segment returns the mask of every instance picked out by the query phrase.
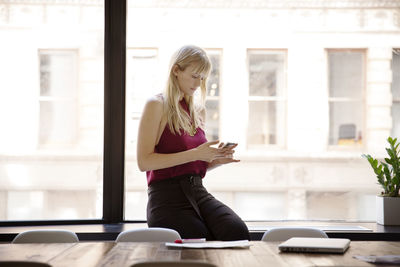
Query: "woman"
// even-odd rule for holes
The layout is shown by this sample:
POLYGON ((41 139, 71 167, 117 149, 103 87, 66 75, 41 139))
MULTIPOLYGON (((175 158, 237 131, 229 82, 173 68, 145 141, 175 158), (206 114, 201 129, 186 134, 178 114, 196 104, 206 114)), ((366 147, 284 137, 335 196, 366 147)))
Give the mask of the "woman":
POLYGON ((139 170, 147 172, 148 191, 147 222, 150 227, 162 227, 174 229, 179 232, 182 238, 205 238, 209 240, 240 240, 249 239, 249 232, 244 222, 228 207, 209 194, 202 184, 202 179, 205 175, 206 171, 221 165, 240 161, 233 158, 234 148, 238 144, 228 147, 224 147, 222 142, 217 148, 211 145, 217 145, 219 141, 207 142, 203 129, 205 120, 205 109, 194 105, 193 95, 200 86, 202 98, 202 107, 204 107, 206 91, 206 80, 211 68, 211 63, 204 50, 195 46, 184 46, 176 52, 172 59, 166 88, 165 92, 150 99, 145 106, 140 123, 138 136, 137 155, 139 170))

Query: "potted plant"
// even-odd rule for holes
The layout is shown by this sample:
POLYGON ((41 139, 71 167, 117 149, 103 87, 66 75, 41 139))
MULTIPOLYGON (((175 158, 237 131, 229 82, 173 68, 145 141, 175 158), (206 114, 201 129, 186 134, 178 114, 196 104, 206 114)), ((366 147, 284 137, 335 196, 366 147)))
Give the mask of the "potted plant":
POLYGON ((400 162, 398 149, 400 144, 397 142, 397 138, 388 137, 387 140, 391 147, 385 149, 389 157, 384 159, 384 162, 379 162, 370 155, 366 154, 361 155, 368 160, 376 175, 379 183, 383 189, 381 193, 376 199, 377 219, 377 223, 384 225, 400 225, 400 199, 399 195, 400 183, 400 162))

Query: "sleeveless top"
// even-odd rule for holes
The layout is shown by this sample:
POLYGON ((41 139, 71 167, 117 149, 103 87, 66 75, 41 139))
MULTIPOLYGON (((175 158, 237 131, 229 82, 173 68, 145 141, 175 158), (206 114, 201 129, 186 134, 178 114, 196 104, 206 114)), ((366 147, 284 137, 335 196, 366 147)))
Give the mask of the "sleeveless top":
MULTIPOLYGON (((155 147, 154 153, 168 154, 180 152, 195 148, 204 143, 207 142, 204 131, 200 128, 197 128, 194 136, 190 136, 181 129, 179 134, 177 133, 176 135, 171 132, 167 123, 165 127, 158 143, 155 147)), ((189 174, 195 174, 204 177, 206 173, 208 165, 208 162, 199 160, 162 169, 148 171, 146 172, 147 178, 147 184, 149 185, 154 182, 178 176, 189 174)), ((189 113, 188 107, 186 102, 183 98, 180 102, 185 111, 189 113)))

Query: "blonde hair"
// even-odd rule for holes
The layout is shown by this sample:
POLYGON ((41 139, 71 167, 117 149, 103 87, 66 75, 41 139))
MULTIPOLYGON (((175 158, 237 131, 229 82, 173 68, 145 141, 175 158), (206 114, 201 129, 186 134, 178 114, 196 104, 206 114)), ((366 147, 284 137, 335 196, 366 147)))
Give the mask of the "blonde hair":
POLYGON ((190 45, 186 45, 179 49, 173 56, 171 60, 168 79, 164 94, 164 111, 167 116, 167 122, 170 130, 173 134, 180 133, 180 129, 183 129, 187 133, 191 135, 195 134, 198 127, 203 128, 204 124, 201 119, 200 112, 205 106, 206 88, 207 77, 211 69, 211 63, 205 51, 199 47, 190 45), (190 116, 186 112, 179 103, 183 94, 179 88, 177 77, 174 75, 173 70, 176 65, 182 72, 189 66, 193 66, 196 73, 204 73, 204 79, 200 80, 201 97, 201 101, 200 105, 195 107, 193 96, 186 98, 190 116))

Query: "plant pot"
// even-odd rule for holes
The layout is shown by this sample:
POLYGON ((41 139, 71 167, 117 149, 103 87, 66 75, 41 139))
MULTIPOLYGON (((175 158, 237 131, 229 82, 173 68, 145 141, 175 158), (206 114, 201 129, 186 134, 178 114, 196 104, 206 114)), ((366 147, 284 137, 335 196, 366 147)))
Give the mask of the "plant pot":
POLYGON ((384 225, 400 225, 400 197, 387 197, 377 196, 376 199, 376 212, 377 217, 376 219, 377 223, 384 225))

